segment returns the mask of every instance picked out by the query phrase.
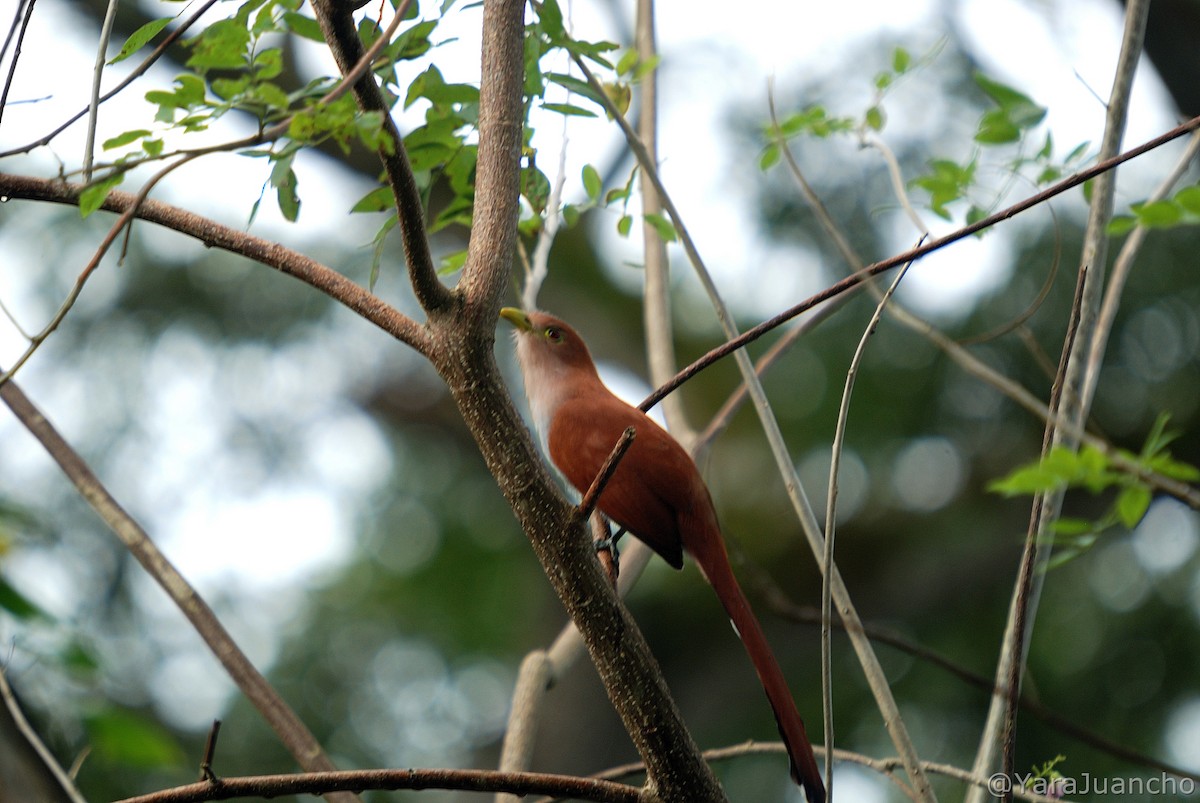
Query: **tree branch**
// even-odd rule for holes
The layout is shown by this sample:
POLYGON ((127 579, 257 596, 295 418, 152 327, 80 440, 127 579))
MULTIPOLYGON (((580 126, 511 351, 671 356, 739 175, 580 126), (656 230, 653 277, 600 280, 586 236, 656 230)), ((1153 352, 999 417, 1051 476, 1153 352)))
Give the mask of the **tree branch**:
MULTIPOLYGON (((312 771, 333 770, 334 766, 310 731, 244 654, 207 604, 161 552, 141 526, 119 505, 83 460, 13 381, 0 386, 0 397, 18 419, 41 444, 82 496, 148 573, 162 588, 185 616, 233 681, 264 718, 299 764, 312 771)), ((329 798, 346 803, 358 799, 351 794, 329 798)))
POLYGON ((1037 206, 1118 166, 1200 128, 1200 115, 1161 135, 1125 152, 1104 160, 996 213, 941 237, 933 239, 918 247, 867 266, 799 303, 747 330, 740 335, 713 349, 680 371, 671 381, 660 387, 642 402, 641 409, 649 409, 697 373, 722 358, 737 351, 795 317, 857 286, 869 278, 938 250, 1037 206))
MULTIPOLYGON (((248 258, 302 281, 342 304, 422 354, 426 354, 430 347, 428 335, 422 326, 344 276, 314 260, 276 243, 223 225, 184 209, 154 200, 145 200, 137 210, 137 218, 158 224, 196 239, 210 247, 216 247, 248 258)), ((4 173, 0 173, 0 194, 11 198, 77 205, 82 185, 4 173)), ((135 205, 136 194, 113 190, 100 207, 109 212, 123 213, 135 205)))
MULTIPOLYGON (((423 309, 429 314, 447 307, 451 304, 451 293, 438 278, 430 251, 424 223, 425 212, 418 187, 404 148, 402 136, 391 116, 390 110, 372 72, 368 71, 354 83, 353 92, 360 108, 368 112, 377 112, 383 115, 384 129, 391 141, 391 148, 380 153, 388 182, 394 194, 410 280, 415 294, 423 309)), ((364 50, 351 14, 352 9, 328 0, 314 0, 312 7, 339 69, 343 75, 349 74, 362 59, 364 50)))
POLYGON ((284 795, 325 795, 335 792, 383 791, 436 789, 481 792, 504 790, 518 795, 541 794, 600 803, 639 803, 642 799, 640 789, 611 781, 541 773, 521 773, 452 769, 377 769, 369 770, 320 772, 226 778, 200 782, 122 800, 116 803, 198 803, 239 798, 273 798, 284 795))

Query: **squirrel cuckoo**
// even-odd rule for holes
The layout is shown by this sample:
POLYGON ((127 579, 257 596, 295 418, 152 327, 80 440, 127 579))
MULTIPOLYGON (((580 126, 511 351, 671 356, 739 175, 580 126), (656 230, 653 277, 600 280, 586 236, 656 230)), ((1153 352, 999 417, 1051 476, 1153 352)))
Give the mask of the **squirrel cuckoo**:
POLYGON ((499 313, 516 327, 516 349, 535 426, 546 440, 551 461, 581 494, 589 488, 626 428, 633 426, 637 435, 596 502, 600 512, 647 544, 674 568, 682 568, 684 552, 690 553, 719 598, 752 661, 770 703, 790 759, 792 778, 804 788, 810 803, 825 802, 825 790, 805 729, 784 677, 761 628, 731 569, 710 495, 692 459, 674 438, 641 411, 620 400, 602 383, 585 343, 570 326, 545 312, 526 312, 509 307, 499 313))

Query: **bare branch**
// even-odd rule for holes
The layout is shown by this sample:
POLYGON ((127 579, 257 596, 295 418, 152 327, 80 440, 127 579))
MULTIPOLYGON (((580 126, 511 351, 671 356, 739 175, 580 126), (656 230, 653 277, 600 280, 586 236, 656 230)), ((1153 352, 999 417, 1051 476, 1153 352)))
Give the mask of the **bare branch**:
POLYGON ((875 332, 884 310, 911 265, 907 263, 897 274, 891 285, 881 298, 861 337, 848 369, 832 443, 826 507, 824 551, 822 558, 822 583, 821 606, 822 614, 821 637, 821 667, 826 756, 826 777, 831 790, 833 785, 832 756, 834 733, 832 706, 832 653, 831 649, 832 591, 833 556, 836 537, 836 503, 838 491, 838 479, 851 398, 856 377, 868 341, 875 332))
POLYGON ((746 331, 709 352, 682 370, 668 383, 660 387, 640 405, 643 410, 650 408, 697 373, 722 358, 741 349, 791 319, 851 289, 869 278, 938 250, 1032 208, 1122 164, 1200 128, 1200 115, 1161 135, 1114 157, 1106 159, 1057 183, 1042 191, 976 222, 910 250, 869 265, 818 293, 746 331))
MULTIPOLYGON (((87 465, 13 381, 0 386, 0 397, 18 419, 41 444, 82 496, 134 557, 175 603, 241 691, 256 708, 300 765, 312 771, 331 770, 335 768, 313 735, 240 649, 208 605, 162 553, 144 530, 115 500, 87 465)), ((342 796, 345 803, 357 798, 342 796)))
MULTIPOLYGON (((99 104, 106 102, 146 73, 152 65, 158 61, 172 44, 176 41, 219 0, 205 0, 188 18, 170 32, 156 48, 128 75, 119 83, 99 98, 99 104)), ((89 113, 90 105, 70 117, 55 129, 37 140, 24 146, 0 153, 1 158, 28 152, 48 144, 56 137, 81 118, 89 113)), ((0 113, 2 113, 2 104, 0 104, 0 113)), ((31 8, 34 0, 30 0, 31 8)))
POLYGON ((25 741, 36 754, 41 763, 55 780, 62 792, 64 798, 72 803, 88 803, 75 786, 70 775, 59 764, 52 753, 46 746, 25 716, 7 679, 7 670, 0 666, 0 699, 8 715, 25 741))
MULTIPOLYGON (((147 200, 138 206, 135 194, 113 190, 100 207, 111 212, 123 213, 137 206, 135 217, 158 224, 199 240, 209 247, 216 247, 251 259, 302 281, 342 304, 422 354, 426 354, 430 347, 428 335, 423 327, 346 277, 310 258, 276 243, 217 223, 207 218, 160 201, 147 200)), ((0 173, 0 194, 13 198, 76 205, 83 187, 77 184, 0 173)))
MULTIPOLYGON (((417 184, 405 151, 401 134, 390 114, 390 110, 372 73, 366 71, 352 86, 359 107, 365 111, 378 112, 384 115, 384 129, 391 141, 391 148, 379 154, 395 198, 410 280, 416 297, 424 310, 430 314, 451 305, 451 294, 438 278, 430 251, 424 224, 424 209, 417 184)), ((350 75, 362 60, 364 50, 349 9, 329 0, 315 0, 312 6, 331 52, 343 75, 350 75)))
POLYGON ((285 795, 326 795, 337 792, 356 792, 368 790, 436 789, 484 792, 503 790, 519 795, 544 794, 599 803, 638 803, 641 799, 640 789, 610 781, 540 773, 519 773, 482 770, 434 769, 378 769, 370 770, 320 772, 228 778, 201 782, 122 800, 116 803, 193 803, 240 798, 273 798, 285 795))
MULTIPOLYGON (((760 422, 791 503, 818 566, 823 566, 824 540, 820 526, 798 476, 791 456, 752 363, 744 350, 732 349, 737 366, 758 414, 760 422)), ((733 344, 745 337, 732 337, 736 332, 733 322, 698 252, 678 211, 662 183, 657 169, 639 138, 612 103, 595 77, 577 55, 575 61, 622 130, 643 171, 650 175, 677 232, 681 243, 716 312, 718 320, 733 344)), ((918 757, 883 670, 868 641, 859 632, 852 637, 853 646, 897 752, 904 758, 907 771, 921 800, 934 801, 936 797, 920 766, 918 757)), ((832 593, 842 618, 852 624, 859 623, 859 617, 837 567, 832 565, 832 593)), ((664 394, 659 390, 641 404, 641 409, 646 410, 664 394)))

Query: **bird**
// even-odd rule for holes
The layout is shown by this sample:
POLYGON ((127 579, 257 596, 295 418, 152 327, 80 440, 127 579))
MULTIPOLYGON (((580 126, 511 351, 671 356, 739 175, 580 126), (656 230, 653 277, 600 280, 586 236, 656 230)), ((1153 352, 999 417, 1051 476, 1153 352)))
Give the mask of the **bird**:
POLYGON ((618 398, 603 384, 585 342, 571 326, 546 312, 504 307, 499 315, 515 326, 516 351, 535 428, 539 431, 552 463, 579 493, 586 493, 626 429, 633 426, 636 436, 597 499, 597 507, 607 518, 642 541, 674 568, 681 569, 685 552, 692 557, 715 592, 741 640, 764 689, 789 756, 791 776, 804 789, 810 803, 825 803, 826 793, 806 731, 785 678, 760 625, 732 570, 711 496, 692 458, 671 435, 643 412, 618 398))

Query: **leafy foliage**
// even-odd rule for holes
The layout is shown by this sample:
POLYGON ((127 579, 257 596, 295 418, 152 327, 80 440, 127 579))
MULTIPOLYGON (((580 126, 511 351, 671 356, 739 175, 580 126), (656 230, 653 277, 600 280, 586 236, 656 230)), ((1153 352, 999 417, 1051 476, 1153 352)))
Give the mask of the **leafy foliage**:
POLYGON ((1076 451, 1057 445, 1042 460, 1017 468, 1004 478, 991 482, 988 489, 1008 497, 1041 494, 1071 488, 1081 488, 1096 496, 1114 488, 1117 492, 1115 499, 1103 515, 1094 521, 1063 518, 1056 523, 1056 532, 1066 549, 1054 560, 1053 565, 1060 565, 1093 545, 1100 534, 1117 526, 1132 530, 1144 516, 1152 499, 1153 490, 1148 478, 1154 474, 1183 482, 1200 481, 1200 469, 1174 459, 1166 448, 1180 434, 1166 430, 1169 416, 1164 413, 1158 417, 1140 453, 1136 455, 1119 449, 1114 456, 1088 444, 1076 451))

